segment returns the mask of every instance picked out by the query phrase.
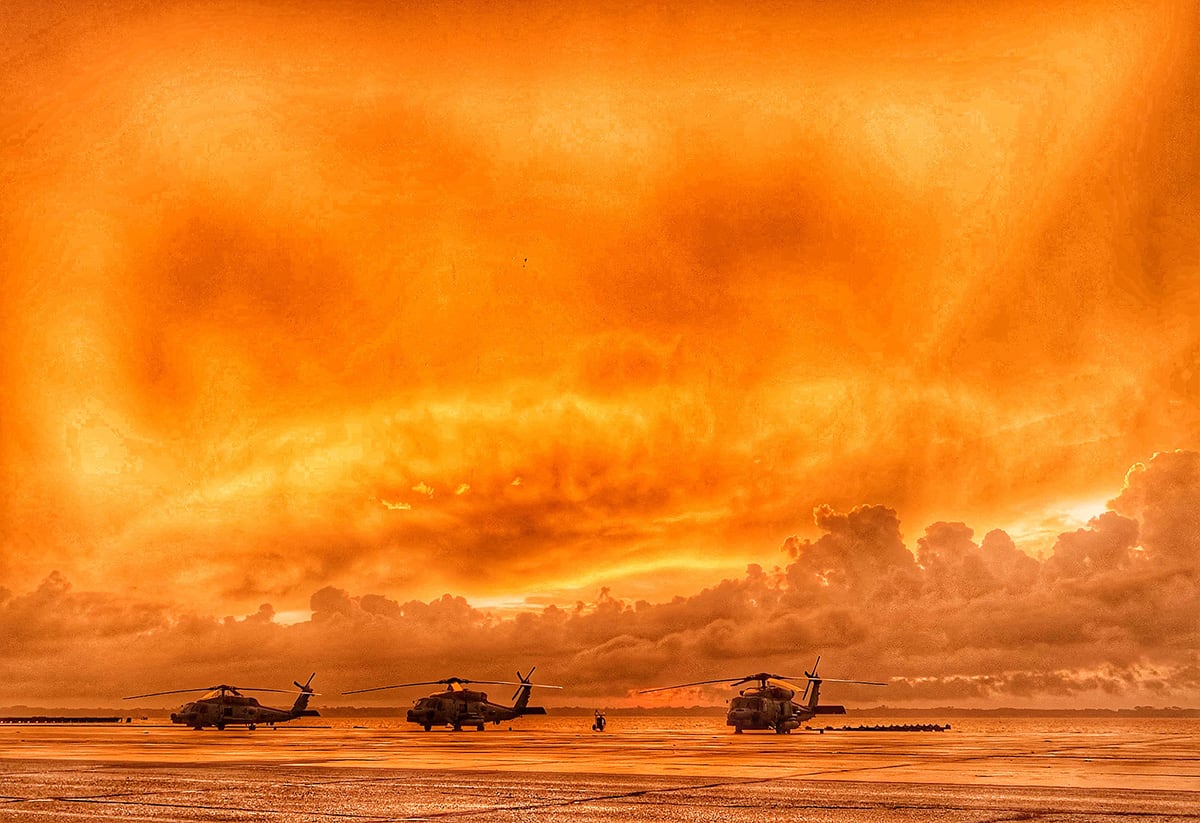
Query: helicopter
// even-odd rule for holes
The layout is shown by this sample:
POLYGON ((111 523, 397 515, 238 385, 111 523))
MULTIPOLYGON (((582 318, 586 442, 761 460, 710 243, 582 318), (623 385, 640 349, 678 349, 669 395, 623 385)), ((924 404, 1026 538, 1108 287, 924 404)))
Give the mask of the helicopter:
MULTIPOLYGON (((341 694, 352 694, 423 685, 446 685, 445 691, 417 699, 407 713, 407 721, 422 726, 427 733, 435 725, 449 725, 455 731, 461 731, 463 726, 474 726, 479 731, 483 731, 486 723, 498 724, 525 715, 545 715, 545 707, 527 705, 534 685, 530 680, 536 667, 532 667, 527 675, 516 672, 520 682, 502 681, 475 681, 457 677, 348 691, 341 694), (513 696, 514 702, 511 707, 488 701, 486 693, 468 689, 467 684, 514 685, 518 687, 513 696)), ((535 684, 544 688, 559 688, 563 687, 535 684)))
POLYGON ((739 696, 730 699, 726 725, 733 727, 736 734, 740 734, 745 730, 772 730, 779 734, 788 734, 802 723, 818 714, 845 714, 845 707, 840 705, 818 705, 820 687, 823 682, 836 682, 883 686, 888 684, 871 681, 830 679, 818 677, 817 670, 820 660, 819 655, 811 672, 806 671, 803 678, 761 672, 739 678, 717 679, 638 691, 643 694, 693 686, 727 683, 734 687, 750 683, 757 684, 739 692, 739 696), (793 699, 799 687, 789 681, 807 679, 803 695, 798 702, 793 699))
POLYGON ((220 732, 228 725, 245 725, 253 732, 259 723, 271 726, 300 717, 320 716, 318 711, 307 708, 309 699, 315 694, 311 686, 315 671, 304 684, 294 681, 295 686, 301 690, 290 710, 263 706, 255 698, 242 695, 242 691, 290 693, 290 690, 238 687, 224 684, 203 688, 175 690, 136 695, 122 698, 128 700, 172 694, 195 692, 206 692, 202 697, 184 704, 177 712, 170 713, 171 723, 188 725, 197 730, 214 725, 220 732))

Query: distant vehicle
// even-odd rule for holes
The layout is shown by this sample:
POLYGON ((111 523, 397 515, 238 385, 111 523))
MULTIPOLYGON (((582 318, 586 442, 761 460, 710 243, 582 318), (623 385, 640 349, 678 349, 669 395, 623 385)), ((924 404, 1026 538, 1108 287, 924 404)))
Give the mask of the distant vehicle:
POLYGON ((779 734, 788 734, 816 714, 845 714, 845 707, 840 705, 818 705, 820 687, 823 682, 835 682, 882 686, 887 683, 868 681, 819 678, 817 671, 820 660, 819 655, 813 669, 800 678, 762 672, 738 678, 717 679, 644 690, 638 693, 643 694, 702 685, 726 683, 734 687, 750 683, 757 685, 741 690, 738 697, 730 699, 726 722, 738 735, 745 730, 772 730, 779 734), (800 702, 793 700, 800 687, 788 681, 807 679, 800 702))
POLYGON ((446 685, 446 690, 417 700, 407 714, 407 721, 421 726, 428 732, 435 726, 450 726, 455 731, 461 731, 464 726, 473 726, 481 732, 487 723, 497 724, 526 715, 545 715, 545 707, 528 706, 532 688, 536 685, 543 688, 563 688, 532 683, 530 679, 536 666, 526 675, 516 672, 520 682, 504 681, 477 681, 456 677, 439 680, 408 683, 342 692, 345 695, 426 685, 446 685), (490 702, 485 692, 466 689, 467 684, 514 685, 518 687, 514 693, 512 706, 490 702))
POLYGON ((242 691, 292 693, 285 689, 275 689, 238 687, 224 684, 203 688, 174 690, 130 696, 122 699, 130 700, 164 695, 194 692, 206 692, 203 696, 180 707, 178 711, 170 715, 171 723, 186 725, 198 730, 208 726, 216 727, 220 732, 228 725, 246 725, 251 732, 260 724, 271 726, 301 717, 319 716, 319 712, 308 708, 308 701, 315 694, 311 686, 314 672, 304 684, 293 682, 300 691, 291 709, 274 708, 261 705, 255 698, 242 695, 242 691))

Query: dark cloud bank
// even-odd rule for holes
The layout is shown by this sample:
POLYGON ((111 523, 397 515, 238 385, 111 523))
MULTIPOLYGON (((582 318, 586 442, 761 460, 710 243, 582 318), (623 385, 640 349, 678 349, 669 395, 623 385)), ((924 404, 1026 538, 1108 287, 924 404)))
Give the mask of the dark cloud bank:
MULTIPOLYGON (((339 690, 452 675, 497 679, 536 662, 543 681, 567 684, 557 702, 640 701, 629 690, 670 682, 733 675, 763 669, 797 672, 821 652, 826 676, 893 679, 887 693, 839 685, 838 699, 866 704, 951 703, 966 705, 1197 705, 1200 696, 1200 452, 1164 452, 1130 470, 1121 494, 1085 528, 1061 534, 1043 560, 1026 555, 999 529, 979 537, 964 523, 938 521, 907 545, 894 509, 868 504, 843 513, 824 506, 815 512, 820 538, 786 540, 787 566, 770 570, 751 565, 745 576, 666 603, 624 602, 603 589, 595 602, 499 617, 450 594, 431 602, 406 602, 327 587, 311 595, 311 620, 281 625, 269 604, 244 619, 179 615, 165 605, 73 590, 61 574, 51 574, 36 591, 18 595, 0 588, 0 680, 7 698, 45 705, 104 700, 146 688, 228 681, 275 686, 316 669, 331 704, 339 690)), ((717 702, 717 691, 670 697, 676 702, 717 702)), ((380 702, 404 703, 404 693, 383 693, 380 702)))

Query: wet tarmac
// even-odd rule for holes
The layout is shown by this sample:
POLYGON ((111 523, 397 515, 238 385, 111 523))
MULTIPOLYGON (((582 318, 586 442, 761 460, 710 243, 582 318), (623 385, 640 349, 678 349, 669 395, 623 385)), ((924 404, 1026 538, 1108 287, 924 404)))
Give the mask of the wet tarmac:
POLYGON ((535 820, 754 821, 1065 821, 1200 820, 1200 721, 961 723, 942 733, 862 732, 732 735, 715 719, 624 719, 602 735, 586 729, 590 719, 530 719, 480 732, 420 731, 392 721, 342 721, 256 730, 197 731, 160 725, 0 727, 0 820, 263 821, 535 820))

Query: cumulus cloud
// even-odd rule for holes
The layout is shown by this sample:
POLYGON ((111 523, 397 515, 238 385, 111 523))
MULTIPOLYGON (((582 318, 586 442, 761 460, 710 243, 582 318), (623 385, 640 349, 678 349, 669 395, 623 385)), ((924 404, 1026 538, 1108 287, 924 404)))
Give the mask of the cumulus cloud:
MULTIPOLYGON (((659 602, 622 600, 605 587, 591 601, 500 615, 449 594, 431 601, 403 601, 326 586, 310 596, 311 620, 279 625, 269 603, 244 617, 210 618, 106 594, 76 592, 57 572, 28 594, 0 593, 0 629, 6 652, 0 671, 7 692, 62 700, 108 698, 150 680, 173 686, 182 671, 195 678, 276 682, 312 668, 336 690, 451 676, 491 680, 536 663, 541 677, 570 689, 548 702, 648 702, 631 694, 639 688, 768 670, 797 674, 820 652, 827 676, 890 680, 887 692, 838 684, 839 700, 870 704, 955 702, 977 705, 1073 705, 1194 704, 1199 699, 1196 650, 1200 635, 1200 566, 1176 543, 1193 539, 1188 526, 1200 501, 1200 453, 1162 453, 1131 471, 1115 503, 1128 513, 1106 512, 1081 529, 1061 534, 1043 561, 1028 556, 997 530, 975 543, 973 529, 960 522, 935 522, 909 547, 902 541, 894 509, 868 504, 843 513, 821 506, 813 514, 824 535, 786 541, 783 567, 750 566, 744 574, 693 594, 659 602)), ((720 701, 720 688, 694 690, 679 700, 720 701)), ((388 693, 355 701, 404 702, 388 693)))
POLYGON ((1200 555, 1200 509, 1191 504, 1200 493, 1200 454, 1191 450, 1157 454, 1149 464, 1136 464, 1126 476, 1125 488, 1120 495, 1109 504, 1114 511, 1126 514, 1140 523, 1140 543, 1150 560, 1160 566, 1176 566, 1182 571, 1193 568, 1196 557, 1200 555))

